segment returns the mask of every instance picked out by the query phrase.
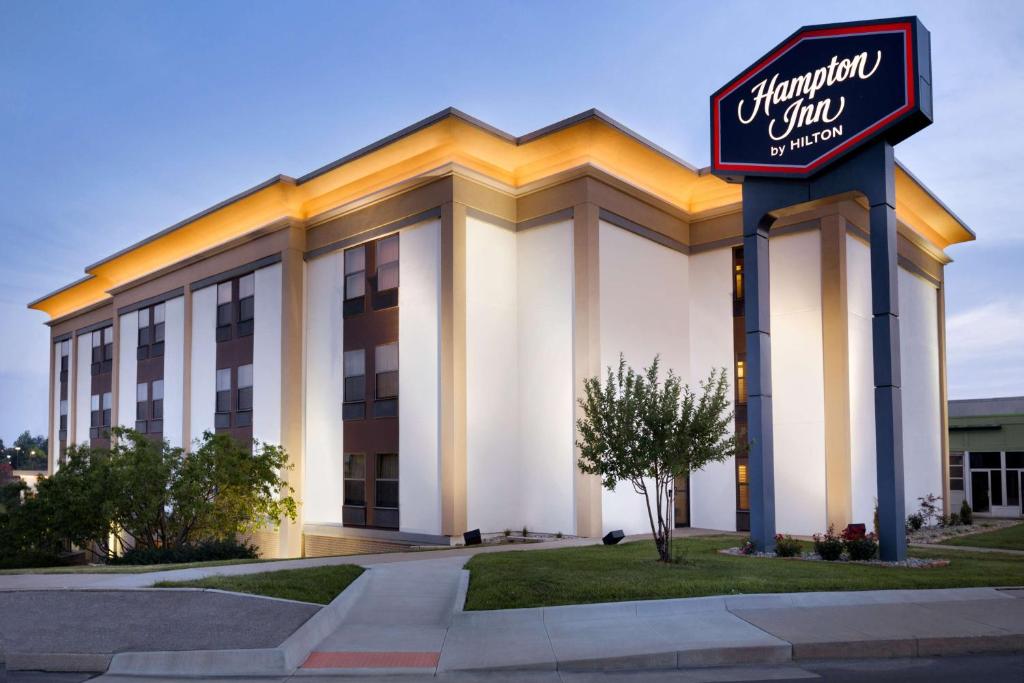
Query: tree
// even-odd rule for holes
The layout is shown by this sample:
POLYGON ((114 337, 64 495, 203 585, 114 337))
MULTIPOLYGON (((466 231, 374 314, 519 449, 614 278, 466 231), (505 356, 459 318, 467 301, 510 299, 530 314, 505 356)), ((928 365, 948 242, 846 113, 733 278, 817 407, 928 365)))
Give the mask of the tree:
POLYGON ((713 370, 707 379, 701 382, 699 396, 669 370, 663 383, 659 380, 660 360, 657 355, 641 375, 627 366, 624 356, 620 354, 618 372, 608 368, 604 384, 596 376, 585 381, 585 396, 578 401, 585 415, 576 422, 580 437, 577 444, 581 451, 578 466, 582 472, 600 476, 604 487, 612 491, 621 482, 629 482, 636 493, 644 496, 649 522, 660 560, 667 562, 672 558, 671 492, 675 479, 701 469, 713 462, 722 462, 736 454, 737 442, 730 434, 733 413, 729 410, 728 385, 725 369, 713 370))
POLYGON ((296 518, 297 506, 281 473, 289 468, 287 453, 279 447, 255 441, 250 446, 222 434, 205 433, 190 453, 126 428, 114 428, 111 448, 69 447, 66 462, 53 476, 40 478, 34 495, 25 496, 23 503, 0 519, 0 541, 6 540, 7 548, 0 547, 0 555, 58 554, 69 542, 106 561, 114 557, 119 545, 146 550, 181 549, 209 541, 224 541, 262 527, 278 525, 282 518, 296 518))

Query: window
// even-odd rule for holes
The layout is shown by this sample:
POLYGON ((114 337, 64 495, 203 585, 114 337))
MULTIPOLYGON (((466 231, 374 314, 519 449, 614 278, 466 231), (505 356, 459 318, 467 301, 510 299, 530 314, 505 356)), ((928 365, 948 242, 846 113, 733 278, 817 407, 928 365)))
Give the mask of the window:
POLYGON ((60 433, 59 438, 62 440, 66 439, 66 435, 68 415, 68 400, 62 399, 59 403, 59 429, 60 433))
POLYGON ((143 308, 138 311, 138 343, 137 360, 143 360, 152 357, 159 357, 163 355, 164 349, 165 325, 165 304, 161 303, 151 307, 143 308))
POLYGON ((230 281, 217 284, 216 341, 225 341, 231 339, 231 327, 233 320, 232 312, 233 308, 232 304, 233 300, 233 283, 230 281))
POLYGON ((107 392, 102 394, 95 394, 91 395, 90 405, 91 411, 90 434, 90 438, 101 438, 105 432, 111 426, 112 392, 107 392))
POLYGON ((149 385, 146 383, 138 383, 136 395, 136 417, 135 430, 144 433, 147 431, 147 421, 149 417, 149 385))
POLYGON ((963 491, 964 482, 963 481, 964 470, 963 463, 963 452, 951 452, 949 458, 949 483, 951 491, 963 491))
POLYGON ((744 464, 740 464, 737 468, 737 485, 738 499, 737 503, 740 510, 749 510, 749 484, 748 465, 744 464))
POLYGON ((365 507, 366 503, 365 488, 365 454, 345 454, 343 465, 344 489, 344 505, 365 507))
POLYGON ((251 273, 240 278, 239 279, 238 333, 240 337, 253 334, 254 318, 255 275, 251 273))
POLYGON ((365 296, 365 246, 358 246, 345 251, 345 301, 365 296))
POLYGON ((361 349, 344 352, 343 359, 344 384, 343 395, 343 419, 362 419, 365 415, 365 351, 361 349))
POLYGON ((398 343, 394 343, 375 347, 375 388, 374 417, 380 418, 387 417, 397 417, 398 409, 397 400, 399 388, 398 379, 398 343))
POLYGON ((162 379, 160 380, 154 380, 151 385, 151 401, 149 433, 162 433, 162 427, 163 408, 164 388, 164 383, 162 379))
POLYGON ((252 424, 253 392, 253 366, 250 364, 239 366, 237 370, 237 387, 236 410, 237 411, 235 423, 236 426, 247 426, 252 424))
POLYGON ((223 369, 218 369, 216 375, 216 385, 215 428, 225 428, 230 427, 231 395, 231 368, 225 368, 223 369))
POLYGON ((110 372, 112 369, 113 351, 113 329, 111 325, 100 330, 94 331, 91 335, 92 357, 91 374, 94 375, 110 372))
POLYGON ((997 452, 972 452, 970 455, 970 466, 972 470, 979 469, 999 469, 1002 467, 1001 460, 1001 454, 997 452))
POLYGON ((394 398, 398 396, 398 342, 385 345, 377 346, 375 352, 376 394, 377 399, 394 398))
POLYGON ((742 404, 747 403, 747 388, 745 372, 745 358, 739 358, 736 362, 736 402, 742 404))
POLYGON ((741 301, 744 297, 744 263, 741 249, 738 254, 734 255, 734 272, 733 276, 734 296, 734 301, 741 301))
POLYGON ((61 383, 66 383, 68 378, 70 347, 70 342, 66 340, 59 344, 60 366, 60 372, 59 379, 61 383))
POLYGON ((379 454, 377 461, 377 473, 375 491, 375 502, 377 508, 399 508, 399 463, 397 454, 379 454))
POLYGON ((376 244, 377 272, 377 291, 385 291, 399 287, 399 238, 397 234, 380 240, 376 244))

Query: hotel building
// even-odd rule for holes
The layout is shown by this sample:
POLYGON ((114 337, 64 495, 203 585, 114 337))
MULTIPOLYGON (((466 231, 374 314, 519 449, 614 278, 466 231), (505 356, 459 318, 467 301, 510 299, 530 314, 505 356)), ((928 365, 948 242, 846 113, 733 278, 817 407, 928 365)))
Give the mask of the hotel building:
MULTIPOLYGON (((282 444, 295 467, 286 474, 300 504, 299 520, 258 539, 267 555, 312 555, 397 543, 448 542, 470 528, 496 533, 507 528, 593 537, 611 529, 648 532, 645 508, 627 484, 611 492, 575 467, 575 423, 583 380, 617 363, 620 352, 638 369, 660 354, 664 364, 694 386, 714 368, 728 368, 734 389, 736 430, 746 429, 741 188, 692 166, 593 110, 517 138, 451 108, 300 178, 278 176, 87 267, 85 277, 30 304, 51 318, 51 470, 72 443, 106 444, 110 425, 127 425, 185 448, 207 429, 282 444)), ((776 512, 779 532, 802 534, 872 519, 875 482, 870 284, 867 206, 854 195, 793 208, 773 224, 770 256, 776 512)), ((901 165, 896 172, 906 501, 931 492, 949 497, 943 281, 947 246, 974 239, 970 230, 901 165)), ((739 457, 696 473, 676 485, 676 524, 727 530, 747 528, 747 462, 739 457)))

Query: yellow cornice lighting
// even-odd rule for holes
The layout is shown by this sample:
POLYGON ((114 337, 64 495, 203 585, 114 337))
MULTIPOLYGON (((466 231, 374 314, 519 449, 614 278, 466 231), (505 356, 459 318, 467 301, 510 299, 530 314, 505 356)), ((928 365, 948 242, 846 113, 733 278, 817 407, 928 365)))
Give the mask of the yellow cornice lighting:
MULTIPOLYGON (((741 200, 741 187, 693 168, 597 112, 588 112, 522 138, 514 138, 454 110, 447 110, 297 181, 282 175, 86 268, 87 278, 30 303, 29 307, 46 312, 52 320, 108 299, 110 290, 283 218, 304 220, 453 163, 517 189, 585 164, 596 166, 693 216, 736 206, 741 200)), ((897 178, 897 212, 902 220, 939 248, 974 237, 948 210, 900 166, 897 178)))

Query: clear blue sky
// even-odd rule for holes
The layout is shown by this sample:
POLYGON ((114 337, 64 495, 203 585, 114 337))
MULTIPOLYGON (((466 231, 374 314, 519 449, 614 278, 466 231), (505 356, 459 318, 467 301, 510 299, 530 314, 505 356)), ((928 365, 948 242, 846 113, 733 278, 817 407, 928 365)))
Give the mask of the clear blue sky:
POLYGON ((956 262, 947 268, 950 397, 1024 394, 1024 211, 1024 134, 1024 2, 671 2, 397 2, 268 2, 86 3, 1 0, 0 5, 0 299, 0 437, 8 441, 25 428, 41 433, 46 427, 48 333, 43 314, 25 309, 26 302, 82 276, 83 266, 278 173, 300 175, 449 105, 519 135, 594 106, 699 167, 708 164, 707 95, 800 25, 917 13, 932 33, 936 123, 897 148, 897 155, 978 233, 978 241, 949 250, 956 262))

